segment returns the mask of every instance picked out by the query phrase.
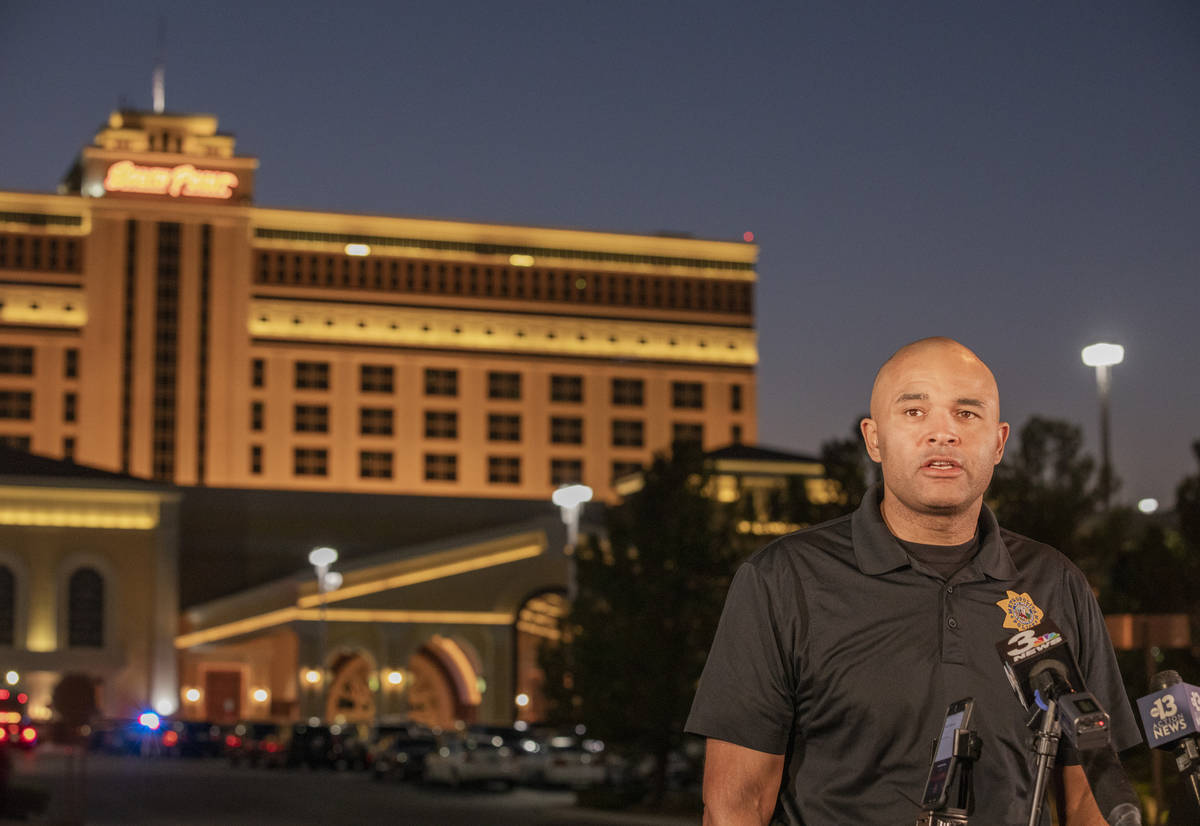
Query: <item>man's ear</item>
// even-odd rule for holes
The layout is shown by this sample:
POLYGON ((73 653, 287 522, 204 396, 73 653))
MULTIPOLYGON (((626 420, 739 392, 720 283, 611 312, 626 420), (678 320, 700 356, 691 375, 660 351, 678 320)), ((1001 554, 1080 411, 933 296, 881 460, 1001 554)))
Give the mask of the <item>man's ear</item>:
POLYGON ((873 419, 868 417, 860 420, 860 429, 868 455, 874 462, 881 463, 881 458, 878 445, 878 432, 876 424, 873 419))
POLYGON ((998 465, 1003 457, 1006 443, 1010 433, 1010 425, 1006 422, 1001 422, 998 427, 997 440, 997 446, 994 464, 998 465))

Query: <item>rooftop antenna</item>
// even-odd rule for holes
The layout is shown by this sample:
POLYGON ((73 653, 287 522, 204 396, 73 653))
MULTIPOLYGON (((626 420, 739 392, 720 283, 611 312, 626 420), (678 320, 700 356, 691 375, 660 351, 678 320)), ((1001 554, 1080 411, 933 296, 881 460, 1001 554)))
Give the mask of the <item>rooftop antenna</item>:
POLYGON ((158 31, 158 53, 153 72, 153 112, 161 114, 165 109, 165 58, 166 24, 165 17, 160 17, 158 31))

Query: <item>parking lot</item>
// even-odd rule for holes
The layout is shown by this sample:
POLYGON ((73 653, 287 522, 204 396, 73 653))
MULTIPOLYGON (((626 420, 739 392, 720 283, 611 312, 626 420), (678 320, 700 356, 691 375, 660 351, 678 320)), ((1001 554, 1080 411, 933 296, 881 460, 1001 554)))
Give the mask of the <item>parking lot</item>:
POLYGON ((49 808, 36 822, 170 826, 217 824, 221 826, 273 826, 285 824, 329 824, 333 826, 366 824, 462 824, 594 826, 670 826, 698 822, 700 818, 606 812, 577 808, 573 791, 513 787, 459 788, 373 780, 371 772, 300 769, 290 770, 232 767, 227 760, 164 758, 91 754, 82 759, 59 746, 48 744, 33 751, 14 754, 13 783, 40 787, 50 793, 49 808))

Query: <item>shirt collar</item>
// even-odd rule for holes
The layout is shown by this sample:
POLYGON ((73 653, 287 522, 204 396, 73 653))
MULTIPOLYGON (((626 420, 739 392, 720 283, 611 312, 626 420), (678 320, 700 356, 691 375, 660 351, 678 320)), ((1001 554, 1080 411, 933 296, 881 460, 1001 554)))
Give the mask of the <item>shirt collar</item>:
MULTIPOLYGON (((882 487, 876 483, 867 490, 858 509, 854 513, 851 521, 853 545, 857 565, 864 574, 878 575, 910 565, 908 556, 884 522, 880 510, 882 487)), ((981 507, 978 525, 981 543, 975 563, 986 576, 997 580, 1010 580, 1016 578, 1017 570, 1003 541, 997 519, 986 504, 981 507)))

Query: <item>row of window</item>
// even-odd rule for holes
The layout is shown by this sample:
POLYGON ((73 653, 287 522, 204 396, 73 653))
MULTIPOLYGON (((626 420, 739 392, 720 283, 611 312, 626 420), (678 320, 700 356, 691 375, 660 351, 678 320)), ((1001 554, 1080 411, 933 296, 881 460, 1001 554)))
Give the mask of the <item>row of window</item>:
POLYGON ((80 273, 82 242, 78 238, 65 237, 24 235, 9 233, 0 233, 0 269, 18 269, 35 271, 80 273))
MULTIPOLYGON (((100 573, 91 567, 82 567, 73 572, 67 582, 67 606, 66 644, 71 647, 99 648, 104 646, 105 630, 105 583, 100 573)), ((16 610, 17 578, 8 566, 0 564, 0 646, 14 647, 19 642, 16 638, 16 610)))
MULTIPOLYGON (((298 361, 293 364, 293 388, 301 390, 330 390, 330 366, 328 362, 298 361)), ((424 368, 424 395, 456 398, 459 394, 459 370, 451 368, 424 368)), ((393 393, 395 389, 394 367, 387 365, 362 364, 359 369, 359 390, 365 393, 393 393)), ((489 371, 487 375, 487 398, 501 400, 519 400, 523 397, 521 372, 489 371)), ((612 378, 611 383, 611 404, 619 406, 644 406, 646 380, 635 378, 612 378)), ((549 398, 551 402, 583 403, 583 376, 554 374, 550 376, 549 398)), ((704 386, 703 382, 673 381, 671 385, 671 406, 678 409, 705 409, 704 386)), ((266 364, 263 358, 252 359, 251 382, 254 388, 263 388, 266 384, 266 364)), ((742 384, 731 384, 730 389, 730 409, 735 412, 743 410, 744 390, 742 384)))
MULTIPOLYGON (((31 420, 33 415, 33 391, 13 390, 0 390, 0 420, 31 420)), ((63 421, 67 423, 75 423, 78 418, 78 396, 76 392, 70 391, 64 393, 63 400, 63 421)))
MULTIPOLYGON (((18 375, 33 376, 35 372, 35 348, 26 346, 0 346, 0 375, 18 375)), ((79 351, 75 348, 69 348, 65 351, 64 366, 64 377, 70 379, 77 378, 79 373, 79 351)))
MULTIPOLYGON (((330 412, 327 405, 295 404, 293 408, 293 431, 297 433, 329 433, 330 412)), ((426 410, 424 414, 423 434, 426 439, 457 439, 459 435, 459 415, 458 411, 426 410)), ((361 407, 359 411, 359 434, 366 436, 394 436, 394 409, 361 407)), ((521 415, 505 413, 488 413, 486 426, 487 440, 495 442, 521 442, 521 415)), ((572 416, 550 416, 549 421, 550 443, 581 445, 584 440, 584 418, 572 416)), ((644 447, 644 421, 639 419, 612 419, 611 424, 611 445, 618 447, 644 447)), ((699 423, 673 423, 673 440, 703 442, 703 425, 699 423)), ((255 401, 251 403, 250 428, 252 432, 263 432, 265 425, 265 402, 255 401)))
MULTIPOLYGON (((293 474, 298 477, 327 477, 329 470, 329 451, 324 448, 293 448, 293 474)), ((451 453, 424 453, 423 458, 423 478, 427 481, 457 481, 459 477, 459 455, 451 453)), ((395 458, 392 451, 362 450, 359 454, 359 477, 366 479, 391 479, 394 475, 395 458)), ((487 479, 490 484, 520 484, 522 480, 522 458, 518 456, 487 456, 487 479)), ((583 460, 575 458, 554 458, 549 460, 550 483, 556 485, 580 482, 583 478, 583 460)), ((639 462, 615 461, 611 463, 611 478, 616 479, 640 470, 642 466, 639 462)), ((252 445, 250 456, 251 474, 263 473, 264 452, 262 445, 252 445)))
POLYGON ((749 282, 706 278, 661 277, 543 269, 538 267, 490 267, 428 261, 351 257, 346 255, 290 254, 261 251, 257 254, 256 279, 257 284, 376 290, 403 293, 570 302, 746 314, 752 312, 752 286, 749 282))

